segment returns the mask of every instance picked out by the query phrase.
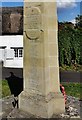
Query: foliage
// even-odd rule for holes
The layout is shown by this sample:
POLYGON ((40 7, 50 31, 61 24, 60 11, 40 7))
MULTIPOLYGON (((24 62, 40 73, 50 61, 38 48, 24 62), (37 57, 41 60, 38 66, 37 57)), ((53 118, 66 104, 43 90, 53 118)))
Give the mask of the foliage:
MULTIPOLYGON (((71 66, 71 64, 76 64, 74 65, 79 64, 81 64, 82 66, 82 61, 81 52, 80 54, 81 50, 81 46, 80 45, 82 37, 81 32, 82 31, 78 28, 80 27, 75 27, 72 23, 68 22, 65 22, 61 23, 60 21, 59 25, 58 34, 59 51, 59 60, 60 66, 66 65, 71 66)), ((78 23, 77 26, 78 26, 79 23, 77 22, 78 23)))
POLYGON ((75 17, 76 25, 75 23, 76 28, 81 29, 82 29, 82 15, 77 15, 76 19, 75 17))
POLYGON ((82 72, 82 65, 78 65, 76 66, 72 65, 70 66, 66 65, 62 65, 61 67, 60 65, 60 71, 73 71, 82 72))

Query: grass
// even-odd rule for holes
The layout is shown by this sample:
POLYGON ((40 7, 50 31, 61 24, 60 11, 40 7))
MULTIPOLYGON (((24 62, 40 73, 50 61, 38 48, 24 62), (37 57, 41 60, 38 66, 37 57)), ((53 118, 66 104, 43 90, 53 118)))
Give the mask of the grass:
POLYGON ((2 80, 0 80, 0 99, 2 96, 2 80))
POLYGON ((11 94, 8 84, 6 80, 0 80, 0 89, 1 93, 0 94, 0 98, 3 97, 1 98, 8 96, 12 95, 11 94))
POLYGON ((82 88, 82 84, 78 83, 61 83, 65 88, 66 94, 70 96, 72 96, 78 98, 82 100, 82 92, 81 94, 82 88))
MULTIPOLYGON (((66 94, 70 96, 72 96, 78 98, 82 100, 82 92, 81 94, 82 88, 82 84, 78 83, 61 83, 65 88, 66 94)), ((0 92, 1 90, 1 85, 2 87, 2 97, 10 96, 11 94, 8 84, 6 80, 2 80, 2 82, 0 79, 0 92)), ((1 92, 0 94, 0 99, 1 97, 1 92)))

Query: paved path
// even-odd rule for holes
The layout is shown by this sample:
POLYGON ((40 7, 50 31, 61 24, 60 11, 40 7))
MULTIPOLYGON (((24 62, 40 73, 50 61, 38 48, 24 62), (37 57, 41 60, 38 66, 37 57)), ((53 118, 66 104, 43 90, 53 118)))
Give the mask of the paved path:
MULTIPOLYGON (((81 82, 82 80, 81 81, 82 77, 82 72, 68 71, 60 71, 60 81, 63 82, 81 82)), ((10 72, 12 72, 16 75, 15 76, 22 78, 23 78, 23 69, 21 68, 8 68, 2 67, 2 65, 0 62, 0 80, 5 79, 5 77, 9 77, 10 76, 10 72)))
POLYGON ((61 82, 77 82, 81 83, 82 81, 82 72, 70 71, 61 71, 60 74, 60 78, 61 82))
POLYGON ((15 76, 22 78, 23 76, 23 69, 21 68, 6 68, 1 66, 1 63, 0 66, 0 80, 6 79, 5 78, 10 76, 10 72, 13 72, 15 76))

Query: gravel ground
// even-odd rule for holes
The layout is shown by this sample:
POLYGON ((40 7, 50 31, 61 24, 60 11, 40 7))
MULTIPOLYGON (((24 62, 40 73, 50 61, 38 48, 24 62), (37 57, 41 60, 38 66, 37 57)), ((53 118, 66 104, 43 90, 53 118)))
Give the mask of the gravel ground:
MULTIPOLYGON (((22 111, 18 110, 20 109, 15 108, 14 109, 12 105, 13 97, 14 96, 9 96, 11 97, 7 97, 3 99, 2 100, 2 112, 0 114, 0 118, 2 115, 2 118, 6 118, 6 120, 10 120, 10 118, 15 118, 13 119, 20 118, 40 118, 38 117, 37 117, 28 113, 26 113, 22 111)), ((66 111, 64 114, 61 114, 57 116, 58 115, 53 115, 52 118, 75 118, 76 120, 81 118, 82 117, 81 112, 82 114, 82 101, 80 101, 80 100, 76 98, 71 96, 67 96, 66 111)))

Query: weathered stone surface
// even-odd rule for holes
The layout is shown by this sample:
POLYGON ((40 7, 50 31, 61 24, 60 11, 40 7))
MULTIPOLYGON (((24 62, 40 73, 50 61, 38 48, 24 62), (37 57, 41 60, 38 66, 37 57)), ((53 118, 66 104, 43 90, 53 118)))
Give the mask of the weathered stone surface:
POLYGON ((24 73, 23 71, 24 79, 24 90, 19 96, 19 109, 30 113, 40 117, 48 118, 52 117, 53 114, 59 114, 65 112, 65 105, 64 98, 61 93, 60 91, 59 74, 58 55, 58 50, 57 31, 57 17, 56 4, 55 0, 54 3, 40 2, 32 2, 25 0, 24 13, 24 73))
MULTIPOLYGON (((13 109, 12 103, 13 99, 13 96, 9 96, 7 97, 2 99, 2 116, 1 114, 2 118, 6 118, 8 115, 13 109)), ((1 100, 1 99, 0 98, 0 100, 1 100)))
MULTIPOLYGON (((28 119, 35 118, 41 118, 39 116, 35 116, 24 111, 22 111, 16 108, 13 108, 11 103, 12 103, 13 100, 13 96, 9 96, 11 97, 7 97, 1 100, 0 98, 0 101, 2 101, 2 104, 3 108, 1 113, 0 114, 0 118, 2 114, 3 119, 4 118, 6 118, 6 120, 10 119, 9 120, 11 119, 12 120, 12 118, 16 120, 16 118, 21 118, 19 119, 26 118, 30 118, 28 119)), ((58 120, 62 118, 64 119, 65 118, 69 118, 71 120, 73 120, 71 118, 74 118, 74 120, 81 120, 81 115, 80 117, 81 114, 79 113, 81 112, 82 106, 80 106, 82 103, 82 101, 78 101, 80 100, 71 96, 67 96, 67 103, 65 107, 66 107, 65 113, 64 114, 56 115, 55 114, 51 117, 54 118, 60 118, 58 120), (76 115, 70 116, 70 114, 74 111, 71 111, 67 112, 70 106, 71 107, 74 109, 77 109, 78 112, 76 112, 76 115), (80 111, 79 110, 80 108, 80 111)))

